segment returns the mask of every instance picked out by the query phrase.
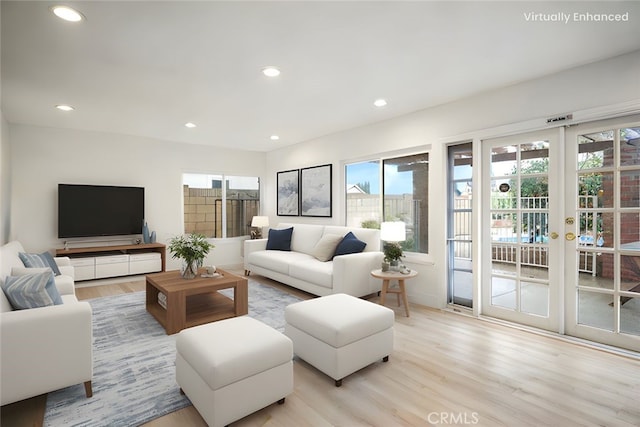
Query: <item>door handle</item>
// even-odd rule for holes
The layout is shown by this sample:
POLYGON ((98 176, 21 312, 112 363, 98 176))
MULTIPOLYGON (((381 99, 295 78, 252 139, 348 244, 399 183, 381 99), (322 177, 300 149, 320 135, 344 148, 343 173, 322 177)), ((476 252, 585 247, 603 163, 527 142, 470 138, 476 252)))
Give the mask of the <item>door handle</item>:
POLYGON ((553 239, 557 239, 559 236, 560 235, 556 232, 552 232, 551 231, 550 236, 553 239))
POLYGON ((576 236, 573 232, 569 232, 565 234, 565 238, 567 241, 571 241, 575 240, 576 236))

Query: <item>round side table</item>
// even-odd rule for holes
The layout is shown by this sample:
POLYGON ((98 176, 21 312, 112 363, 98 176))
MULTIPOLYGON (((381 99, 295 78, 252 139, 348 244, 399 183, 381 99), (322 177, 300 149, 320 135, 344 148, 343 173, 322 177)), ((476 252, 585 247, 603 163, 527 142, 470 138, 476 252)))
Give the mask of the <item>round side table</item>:
POLYGON ((404 281, 417 276, 418 272, 414 270, 410 270, 409 273, 405 274, 395 271, 388 271, 384 272, 380 269, 371 271, 371 275, 376 278, 382 279, 383 283, 380 295, 380 305, 385 305, 386 297, 387 293, 393 293, 397 294, 398 300, 398 306, 400 306, 400 296, 402 300, 405 307, 406 316, 409 317, 409 308, 404 281), (398 280, 398 288, 390 288, 389 285, 391 280, 398 280))

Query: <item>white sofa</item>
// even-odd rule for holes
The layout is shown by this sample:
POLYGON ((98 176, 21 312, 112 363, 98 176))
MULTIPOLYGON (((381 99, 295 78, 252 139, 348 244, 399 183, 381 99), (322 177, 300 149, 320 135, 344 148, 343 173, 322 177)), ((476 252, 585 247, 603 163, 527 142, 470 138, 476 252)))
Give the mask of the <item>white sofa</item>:
MULTIPOLYGON (((4 292, 0 290, 0 403, 4 405, 73 385, 84 383, 87 398, 92 396, 91 382, 93 371, 92 338, 92 311, 89 303, 78 301, 75 295, 74 276, 74 269, 68 258, 54 258, 62 275, 55 276, 55 283, 64 304, 14 311, 4 292)), ((12 241, 0 247, 0 282, 4 283, 7 276, 25 274, 25 268, 18 254, 26 251, 18 241, 12 241)))
POLYGON ((303 224, 281 223, 275 229, 283 229, 294 227, 291 242, 291 251, 266 250, 267 239, 246 240, 244 247, 244 267, 246 276, 252 272, 275 280, 318 296, 322 296, 339 293, 360 297, 381 291, 381 281, 372 277, 370 272, 375 269, 379 269, 384 256, 380 249, 380 239, 379 230, 339 226, 303 224), (364 252, 337 256, 330 261, 322 262, 313 256, 316 245, 325 234, 345 235, 350 231, 360 240, 366 242, 364 252))

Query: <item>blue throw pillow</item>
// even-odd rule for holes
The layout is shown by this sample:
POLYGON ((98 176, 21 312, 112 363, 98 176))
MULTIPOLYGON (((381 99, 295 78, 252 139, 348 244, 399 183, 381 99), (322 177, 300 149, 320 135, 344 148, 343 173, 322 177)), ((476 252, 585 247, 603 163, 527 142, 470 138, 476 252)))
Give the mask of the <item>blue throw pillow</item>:
POLYGON ((49 267, 56 276, 62 275, 55 261, 52 256, 49 252, 44 252, 40 254, 32 254, 19 252, 19 256, 23 263, 25 267, 30 268, 40 268, 49 267))
POLYGON ((366 246, 366 243, 358 239, 353 233, 354 232, 349 232, 342 240, 338 245, 334 254, 334 258, 336 256, 355 253, 359 253, 363 251, 366 246))
POLYGON ((290 228, 278 230, 274 229, 270 229, 269 232, 267 244, 266 249, 269 250, 291 251, 291 240, 293 231, 293 227, 290 228))
POLYGON ((13 308, 17 310, 50 306, 63 304, 61 297, 55 284, 54 276, 52 270, 39 273, 29 274, 21 276, 7 276, 2 288, 13 308))

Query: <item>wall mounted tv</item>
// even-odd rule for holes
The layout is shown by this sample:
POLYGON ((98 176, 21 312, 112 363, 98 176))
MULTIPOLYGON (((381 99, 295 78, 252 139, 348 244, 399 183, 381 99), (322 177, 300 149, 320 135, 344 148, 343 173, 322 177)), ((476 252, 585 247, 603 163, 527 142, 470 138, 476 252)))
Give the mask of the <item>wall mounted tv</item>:
POLYGON ((109 236, 141 234, 144 217, 144 188, 140 187, 106 186, 67 184, 58 184, 58 238, 109 236))

